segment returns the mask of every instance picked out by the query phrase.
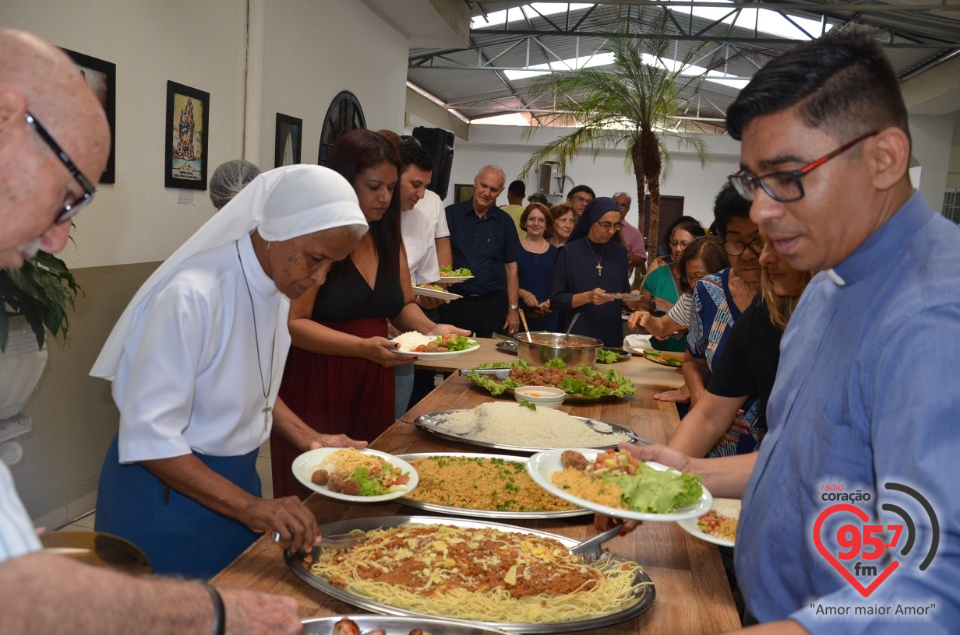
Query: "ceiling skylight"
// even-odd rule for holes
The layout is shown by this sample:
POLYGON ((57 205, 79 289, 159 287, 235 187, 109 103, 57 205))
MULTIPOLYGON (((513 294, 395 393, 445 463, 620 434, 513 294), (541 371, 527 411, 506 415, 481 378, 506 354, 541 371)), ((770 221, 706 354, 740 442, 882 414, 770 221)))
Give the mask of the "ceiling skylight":
MULTIPOLYGON (((825 22, 822 27, 819 20, 813 20, 791 15, 789 20, 775 10, 767 9, 741 9, 739 13, 729 15, 732 10, 720 7, 695 7, 671 6, 670 10, 678 14, 689 15, 692 10, 693 16, 713 21, 720 20, 724 23, 752 31, 756 29, 759 33, 795 40, 807 40, 818 37, 832 28, 831 24, 825 22)), ((732 8, 732 0, 708 0, 712 3, 721 2, 730 2, 732 8)))
POLYGON ((552 62, 548 64, 540 64, 528 66, 521 70, 507 70, 503 73, 511 80, 527 79, 557 71, 575 70, 582 68, 611 65, 614 61, 614 53, 600 53, 593 55, 552 62))
POLYGON ((567 12, 568 8, 572 11, 590 8, 594 3, 571 3, 567 4, 561 3, 533 3, 519 7, 490 13, 486 17, 480 16, 471 19, 471 28, 479 29, 502 25, 506 23, 525 21, 524 16, 532 19, 538 17, 538 13, 544 16, 567 12))

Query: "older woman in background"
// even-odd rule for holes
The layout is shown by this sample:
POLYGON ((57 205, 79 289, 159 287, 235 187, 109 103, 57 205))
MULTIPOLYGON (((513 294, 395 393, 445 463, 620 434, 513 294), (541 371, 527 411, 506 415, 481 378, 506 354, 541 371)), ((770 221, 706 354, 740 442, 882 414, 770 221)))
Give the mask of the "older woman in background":
POLYGON ((627 323, 632 329, 639 325, 646 329, 653 336, 664 337, 677 333, 683 333, 688 329, 693 305, 693 289, 698 281, 709 275, 729 267, 729 259, 719 239, 712 236, 697 237, 682 253, 677 263, 678 270, 684 272, 679 279, 681 295, 677 303, 663 316, 657 317, 646 311, 641 310, 633 313, 627 323))
MULTIPOLYGON (((679 283, 681 272, 678 268, 677 264, 682 253, 696 238, 706 235, 703 229, 697 221, 684 221, 673 226, 669 234, 669 244, 671 251, 671 258, 668 264, 652 270, 644 279, 641 290, 640 310, 646 311, 658 317, 666 314, 680 298, 679 283)), ((652 338, 651 343, 656 350, 682 352, 686 349, 682 338, 671 337, 664 339, 652 338)))
POLYGON ((560 313, 558 329, 565 331, 576 313, 581 314, 571 332, 602 340, 606 346, 618 347, 622 345, 623 337, 620 300, 612 297, 610 293, 629 293, 629 282, 626 275, 627 250, 622 244, 612 239, 620 228, 620 207, 613 198, 600 197, 593 200, 578 221, 568 242, 557 258, 551 289, 551 306, 560 313))
POLYGON ((520 241, 522 247, 518 261, 519 298, 524 307, 529 328, 533 331, 555 331, 557 327, 557 314, 551 311, 550 298, 550 288, 558 251, 544 236, 551 231, 553 220, 547 207, 538 203, 530 203, 520 216, 520 229, 527 233, 520 241))
MULTIPOLYGON (((430 321, 415 302, 400 230, 399 176, 402 163, 395 146, 381 134, 358 128, 337 140, 327 165, 352 183, 370 230, 346 259, 332 268, 326 286, 307 289, 291 306, 289 327, 293 344, 281 386, 281 397, 305 422, 317 431, 345 433, 356 439, 373 440, 394 422, 395 390, 392 366, 411 362, 415 357, 396 353, 397 344, 388 339, 388 320, 401 330, 440 335, 453 332, 469 336, 468 332, 430 321)), ((277 495, 297 494, 304 498, 309 492, 293 476, 289 468, 299 451, 275 435, 271 440, 274 490, 277 495)))
POLYGON ((572 206, 566 203, 561 203, 551 207, 550 212, 552 219, 551 230, 547 236, 551 244, 559 249, 564 246, 569 239, 572 231, 576 223, 576 218, 575 211, 572 206))

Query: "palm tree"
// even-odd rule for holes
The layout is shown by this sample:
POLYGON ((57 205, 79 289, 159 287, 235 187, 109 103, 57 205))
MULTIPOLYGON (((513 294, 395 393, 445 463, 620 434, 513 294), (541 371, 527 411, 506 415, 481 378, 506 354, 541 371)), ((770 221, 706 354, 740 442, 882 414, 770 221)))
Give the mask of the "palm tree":
MULTIPOLYGON (((703 168, 708 164, 709 156, 706 142, 697 135, 670 131, 666 126, 671 117, 682 113, 689 101, 683 90, 702 77, 688 75, 690 62, 706 44, 694 48, 680 60, 674 61, 668 56, 669 42, 663 35, 667 29, 668 12, 664 11, 651 27, 649 34, 617 38, 603 46, 614 54, 614 68, 582 68, 567 72, 555 72, 536 82, 530 91, 538 97, 550 96, 555 103, 554 112, 544 123, 572 119, 578 126, 576 130, 544 145, 533 153, 522 169, 523 176, 547 158, 555 158, 562 167, 582 150, 590 148, 595 155, 603 147, 627 147, 626 162, 632 166, 636 181, 638 206, 649 227, 647 239, 655 242, 659 233, 660 209, 660 179, 669 164, 670 154, 664 143, 665 138, 676 138, 681 145, 695 150, 703 168), (646 191, 650 196, 649 219, 644 204, 646 191)), ((522 138, 528 141, 538 128, 531 127, 523 131, 522 138)), ((656 248, 649 250, 648 265, 656 256, 656 248)))

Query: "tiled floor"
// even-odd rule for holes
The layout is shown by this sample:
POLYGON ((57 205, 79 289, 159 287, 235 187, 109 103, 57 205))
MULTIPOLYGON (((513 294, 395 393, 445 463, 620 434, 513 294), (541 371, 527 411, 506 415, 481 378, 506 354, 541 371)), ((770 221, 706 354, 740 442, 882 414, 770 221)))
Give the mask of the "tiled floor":
MULTIPOLYGON (((272 498, 273 494, 272 473, 271 473, 269 440, 261 446, 257 461, 257 469, 261 479, 262 487, 262 494, 264 498, 272 498)), ((90 531, 94 530, 95 513, 94 509, 87 514, 60 528, 60 530, 90 531)))

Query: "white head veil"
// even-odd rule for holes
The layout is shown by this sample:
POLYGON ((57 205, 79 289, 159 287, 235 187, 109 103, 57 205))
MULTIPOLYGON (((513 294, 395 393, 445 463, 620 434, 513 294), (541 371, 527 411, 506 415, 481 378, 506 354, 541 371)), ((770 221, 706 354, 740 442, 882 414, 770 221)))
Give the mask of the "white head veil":
POLYGON ((335 171, 315 165, 295 165, 278 168, 264 173, 255 179, 205 224, 163 263, 140 288, 115 325, 91 371, 92 376, 113 380, 123 351, 125 341, 134 323, 137 310, 176 270, 186 259, 198 253, 233 242, 257 229, 261 237, 268 241, 282 241, 324 230, 351 226, 366 230, 368 226, 352 185, 335 171))

